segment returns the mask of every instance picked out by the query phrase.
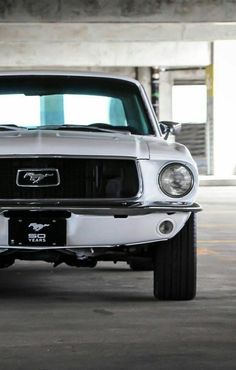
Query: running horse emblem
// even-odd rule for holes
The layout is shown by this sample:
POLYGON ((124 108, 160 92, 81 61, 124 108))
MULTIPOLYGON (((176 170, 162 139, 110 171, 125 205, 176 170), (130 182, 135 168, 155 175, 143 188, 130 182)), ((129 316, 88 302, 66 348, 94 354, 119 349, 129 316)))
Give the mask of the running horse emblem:
POLYGON ((26 174, 25 172, 24 179, 25 179, 29 177, 29 179, 32 183, 33 184, 37 184, 45 178, 51 176, 53 176, 53 173, 44 173, 46 174, 41 173, 27 172, 26 174))

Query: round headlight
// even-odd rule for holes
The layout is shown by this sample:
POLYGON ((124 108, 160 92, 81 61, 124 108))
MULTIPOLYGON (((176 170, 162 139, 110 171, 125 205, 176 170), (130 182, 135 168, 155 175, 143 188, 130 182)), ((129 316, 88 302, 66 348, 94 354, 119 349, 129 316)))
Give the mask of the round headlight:
POLYGON ((163 168, 159 176, 159 184, 162 191, 167 195, 171 197, 182 197, 189 193, 193 186, 193 177, 192 173, 189 168, 182 164, 178 163, 169 164, 163 168))

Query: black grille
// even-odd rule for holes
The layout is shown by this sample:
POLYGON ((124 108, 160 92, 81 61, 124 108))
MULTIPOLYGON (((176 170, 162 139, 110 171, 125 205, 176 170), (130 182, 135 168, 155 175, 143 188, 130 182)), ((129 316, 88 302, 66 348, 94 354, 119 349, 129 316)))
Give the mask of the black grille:
POLYGON ((0 199, 31 199, 35 200, 46 199, 105 199, 113 198, 116 199, 131 198, 136 196, 139 190, 139 182, 136 164, 134 160, 120 159, 105 159, 83 158, 38 157, 36 158, 0 158, 0 173, 1 177, 0 186, 0 199), (43 169, 58 169, 60 176, 60 183, 58 186, 46 187, 19 187, 16 183, 18 170, 26 170, 43 169))

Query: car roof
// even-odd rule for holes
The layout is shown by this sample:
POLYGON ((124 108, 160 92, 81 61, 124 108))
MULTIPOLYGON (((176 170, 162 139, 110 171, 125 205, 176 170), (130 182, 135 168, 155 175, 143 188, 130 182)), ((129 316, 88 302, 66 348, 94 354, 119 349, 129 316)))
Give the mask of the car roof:
POLYGON ((19 71, 0 71, 0 77, 3 76, 68 76, 98 78, 112 79, 117 80, 129 82, 134 84, 140 88, 141 84, 138 80, 126 76, 122 76, 110 73, 90 72, 84 72, 62 71, 45 71, 25 70, 21 71, 17 70, 19 71))

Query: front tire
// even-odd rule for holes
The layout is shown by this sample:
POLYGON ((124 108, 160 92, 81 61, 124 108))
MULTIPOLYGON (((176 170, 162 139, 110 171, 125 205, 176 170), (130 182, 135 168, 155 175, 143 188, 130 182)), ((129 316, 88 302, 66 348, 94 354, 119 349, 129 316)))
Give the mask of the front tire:
POLYGON ((167 241, 163 242, 157 244, 154 251, 154 296, 160 300, 190 300, 194 298, 196 294, 196 226, 195 215, 192 214, 180 232, 173 238, 167 241))

